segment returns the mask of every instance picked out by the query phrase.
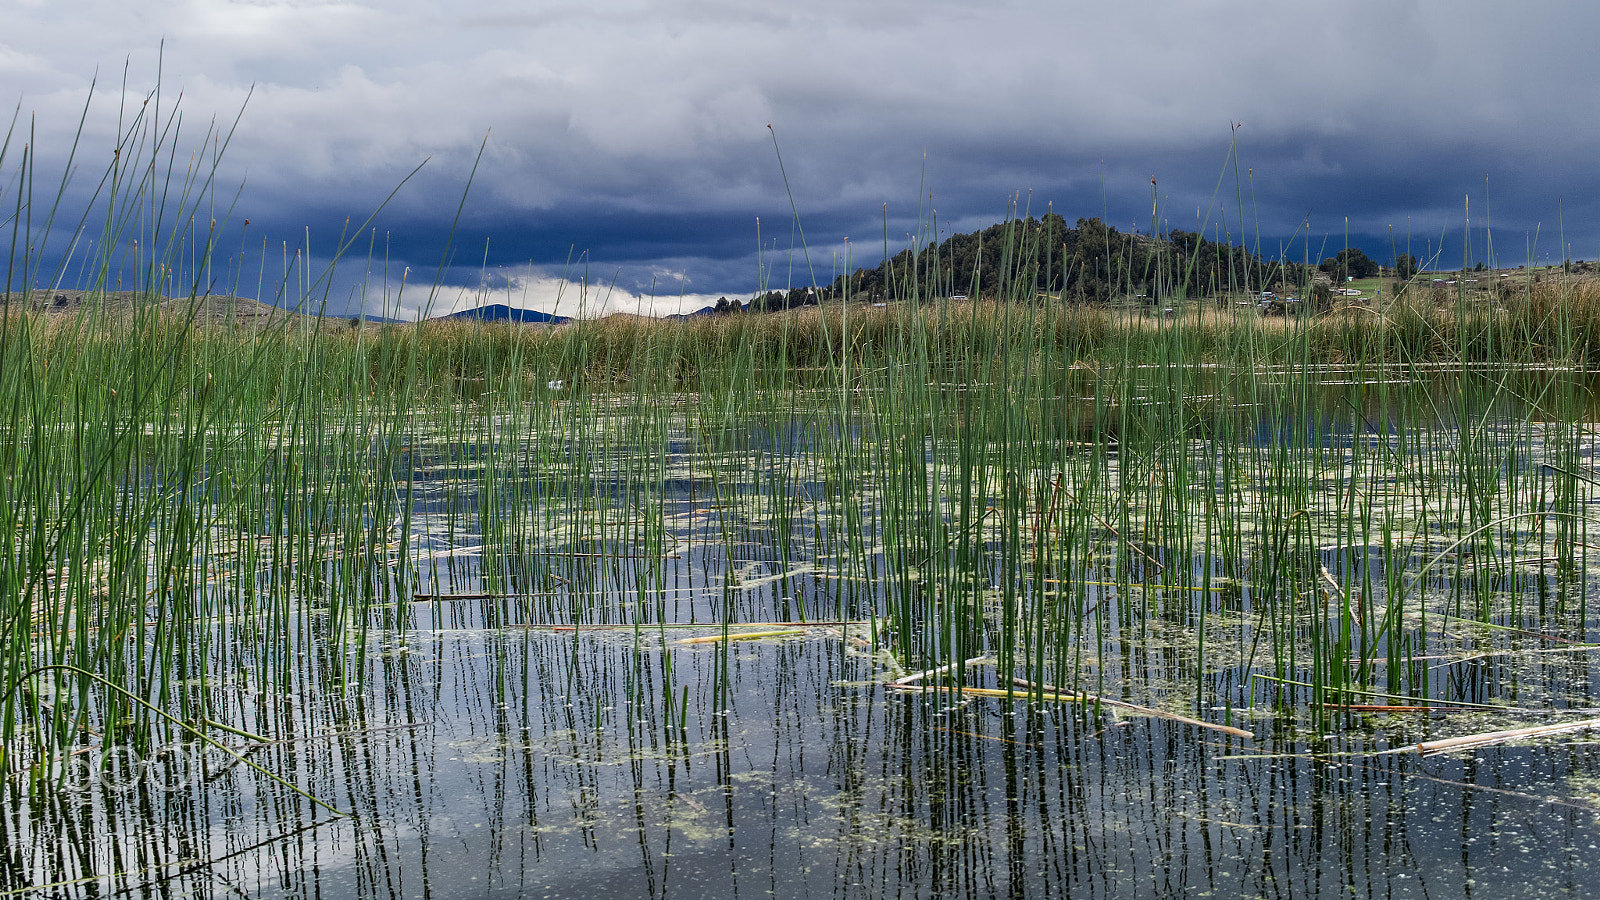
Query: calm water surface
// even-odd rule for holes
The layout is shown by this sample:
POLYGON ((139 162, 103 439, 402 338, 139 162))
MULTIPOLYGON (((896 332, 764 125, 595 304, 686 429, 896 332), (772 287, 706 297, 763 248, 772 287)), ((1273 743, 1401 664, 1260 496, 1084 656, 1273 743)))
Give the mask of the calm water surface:
MULTIPOLYGON (((1078 584, 1075 647, 1055 671, 1104 696, 1249 731, 1248 738, 1107 705, 889 688, 906 652, 947 638, 895 633, 891 606, 939 609, 964 595, 911 582, 878 513, 896 494, 882 478, 854 482, 810 455, 840 439, 870 445, 873 435, 785 422, 749 429, 730 450, 726 436, 676 435, 647 467, 625 451, 564 450, 535 465, 502 448, 420 439, 392 464, 414 493, 407 551, 381 551, 375 571, 406 585, 354 619, 314 585, 294 587, 293 613, 278 639, 262 641, 248 615, 223 617, 216 633, 219 663, 176 684, 209 695, 240 759, 192 743, 102 754, 90 739, 52 783, 4 814, 0 896, 400 898, 997 897, 1513 898, 1600 895, 1600 733, 1579 732, 1424 758, 1419 740, 1600 716, 1600 674, 1582 643, 1597 637, 1585 567, 1561 569, 1547 536, 1530 519, 1500 533, 1508 553, 1490 572, 1431 527, 1436 506, 1397 506, 1396 529, 1417 537, 1401 549, 1309 531, 1307 609, 1331 608, 1318 569, 1343 593, 1398 560, 1413 567, 1448 550, 1451 560, 1410 585, 1459 608, 1493 604, 1495 629, 1419 625, 1429 644, 1406 659, 1408 684, 1426 684, 1434 700, 1494 704, 1500 711, 1314 711, 1312 695, 1258 677, 1306 678, 1307 660, 1273 666, 1261 649, 1275 632, 1256 602, 1260 568, 1233 578, 1201 548, 1148 542, 1133 556, 1106 511, 1068 574, 1078 584), (765 636, 716 643, 722 621, 746 623, 765 636), (532 508, 521 526, 497 531, 483 520, 532 508), (1151 573, 1176 561, 1185 578, 1154 589, 1151 573), (263 773, 283 779, 340 811, 339 816, 263 773)), ((1326 450, 1299 474, 1263 470, 1245 487, 1197 478, 1241 505, 1291 482, 1336 510, 1380 489, 1429 495, 1465 469, 1370 472, 1405 439, 1359 403, 1355 414, 1313 422, 1260 416, 1246 433, 1255 448, 1312 437, 1326 450)), ((1473 430, 1503 482, 1541 504, 1545 488, 1514 485, 1593 458, 1584 426, 1554 436, 1524 416, 1473 430)), ((1055 598, 1064 572, 1013 568, 1015 536, 986 513, 951 541, 972 539, 973 616, 996 616, 1007 577, 1025 581, 1029 597, 1055 598)), ((1097 477, 1155 483, 1162 466, 1102 453, 1097 477)), ((1230 533, 1246 556, 1262 556, 1271 536, 1244 528, 1230 533)), ((992 660, 973 664, 965 684, 1005 689, 992 660)), ((937 484, 939 445, 928 443, 929 479, 937 484)), ((1189 459, 1218 458, 1200 434, 1189 459)), ((269 592, 280 576, 240 571, 269 592)), ((1445 403, 1429 413, 1435 425, 1456 418, 1445 403)), ((1004 507, 999 489, 976 506, 1004 507)))

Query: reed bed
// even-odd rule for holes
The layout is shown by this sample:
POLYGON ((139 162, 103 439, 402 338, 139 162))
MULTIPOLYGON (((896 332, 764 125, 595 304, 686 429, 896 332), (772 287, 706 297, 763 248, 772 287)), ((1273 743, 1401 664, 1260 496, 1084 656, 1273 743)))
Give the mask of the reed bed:
MULTIPOLYGON (((1331 673, 1353 665, 1363 686, 1381 669, 1391 690, 1429 692, 1395 648, 1421 653, 1428 633, 1401 628, 1455 550, 1429 562, 1427 549, 1456 543, 1516 572, 1516 553, 1541 560, 1538 579, 1581 572, 1588 390, 1573 356, 1544 358, 1536 331, 1578 352, 1583 326, 1391 307, 1388 334, 1357 310, 1283 324, 1229 311, 1163 319, 1053 305, 930 304, 680 323, 581 323, 558 330, 434 324, 361 330, 299 322, 249 334, 153 315, 116 324, 21 315, 7 318, 3 341, 14 563, 8 583, 13 633, 55 637, 42 657, 13 641, 14 676, 36 665, 72 665, 145 696, 166 697, 162 677, 191 665, 232 602, 276 611, 263 630, 284 635, 309 598, 328 605, 328 637, 406 618, 394 599, 441 570, 436 544, 487 547, 457 580, 610 599, 559 613, 617 618, 661 587, 703 516, 716 524, 720 558, 703 547, 691 580, 735 579, 741 544, 841 578, 835 619, 869 609, 888 620, 909 666, 983 650, 1017 655, 1041 682, 1106 666, 1083 636, 1166 619, 1204 635, 1208 614, 1247 613, 1236 625, 1254 646, 1240 678, 1270 649, 1280 678, 1335 651, 1331 673), (1247 611, 1280 627, 1312 597, 1355 618, 1255 633, 1247 611), (1482 369, 1451 348, 1447 335, 1508 352, 1482 369)), ((185 721, 207 712, 190 691, 172 711, 185 721)), ((1583 308, 1584 288, 1561 305, 1530 296, 1529 309, 1583 308)), ((1491 622, 1496 604, 1484 593, 1470 617, 1491 622)))
MULTIPOLYGON (((922 346, 935 375, 951 378, 977 356, 997 357, 1018 365, 1024 352, 1041 355, 1041 362, 1099 368, 1158 351, 1173 329, 1181 332, 1189 365, 1289 366, 1309 352, 1328 365, 1470 364, 1588 366, 1600 329, 1600 281, 1541 282, 1516 295, 1440 303, 1415 291, 1383 305, 1353 304, 1290 317, 1265 317, 1236 300, 1193 300, 1176 308, 1098 306, 1038 297, 1023 314, 1011 302, 928 300, 921 304, 827 306, 777 313, 706 316, 674 321, 622 315, 554 327, 433 320, 417 324, 350 327, 340 320, 305 320, 253 327, 190 323, 170 306, 136 320, 124 310, 112 315, 174 345, 174 364, 192 368, 228 354, 263 357, 267 370, 253 374, 261 384, 279 390, 309 338, 339 367, 323 367, 328 377, 365 376, 365 395, 422 390, 440 397, 495 390, 502 379, 518 381, 525 392, 552 380, 582 379, 594 389, 617 391, 644 385, 671 392, 716 390, 737 366, 760 388, 774 389, 812 374, 885 358, 911 344, 922 346)), ((31 324, 24 332, 40 352, 70 356, 90 352, 112 337, 95 316, 87 331, 77 316, 19 311, 31 324)))

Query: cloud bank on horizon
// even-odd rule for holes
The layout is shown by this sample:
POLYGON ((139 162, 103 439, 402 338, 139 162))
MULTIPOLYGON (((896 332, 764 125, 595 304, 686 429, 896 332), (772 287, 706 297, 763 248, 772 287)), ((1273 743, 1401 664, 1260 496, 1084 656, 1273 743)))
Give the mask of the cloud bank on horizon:
MULTIPOLYGON (((1356 0, 1286 4, 1257 0, 1150 0, 1144 4, 824 0, 754 6, 729 0, 433 3, 302 0, 153 0, 149 3, 12 1, 0 45, 0 83, 14 93, 41 172, 60 172, 98 70, 83 148, 111 147, 124 71, 134 103, 158 82, 196 134, 214 116, 223 130, 244 110, 217 176, 241 187, 230 221, 251 219, 252 238, 286 254, 311 234, 310 260, 395 191, 360 251, 384 259, 383 271, 437 271, 453 228, 440 291, 406 290, 455 307, 489 292, 548 310, 557 293, 606 296, 606 308, 667 311, 872 265, 936 219, 939 232, 977 229, 1006 216, 1009 203, 1148 231, 1154 178, 1160 228, 1196 228, 1313 262, 1349 242, 1376 257, 1441 251, 1441 265, 1494 254, 1500 265, 1600 255, 1600 173, 1591 162, 1600 136, 1600 85, 1587 62, 1600 6, 1467 0, 1356 0), (800 253, 791 195, 809 252, 800 253), (1237 122, 1237 181, 1230 145, 1237 122)), ((403 295, 365 273, 329 294, 330 307, 378 309, 403 295)), ((402 299, 393 308, 409 315, 423 304, 402 299)))

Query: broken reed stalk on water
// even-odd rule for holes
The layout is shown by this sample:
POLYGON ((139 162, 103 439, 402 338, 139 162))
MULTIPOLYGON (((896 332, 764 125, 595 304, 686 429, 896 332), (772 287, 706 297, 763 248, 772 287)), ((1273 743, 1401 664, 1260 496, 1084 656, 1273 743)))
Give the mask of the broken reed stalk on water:
POLYGON ((1051 690, 1046 686, 1031 686, 1019 679, 1014 679, 1023 691, 960 686, 906 684, 895 682, 884 683, 886 688, 904 692, 932 692, 950 696, 966 695, 1012 699, 1025 702, 1036 700, 1049 703, 1098 704, 1125 710, 1140 715, 1163 719, 1248 739, 1254 739, 1254 734, 1246 730, 1208 722, 1156 709, 1084 693, 1062 693, 1051 690))
POLYGON ((1480 749, 1530 739, 1600 729, 1600 719, 1589 719, 1583 721, 1487 732, 1417 743, 1416 750, 1423 757, 1464 750, 1480 749))

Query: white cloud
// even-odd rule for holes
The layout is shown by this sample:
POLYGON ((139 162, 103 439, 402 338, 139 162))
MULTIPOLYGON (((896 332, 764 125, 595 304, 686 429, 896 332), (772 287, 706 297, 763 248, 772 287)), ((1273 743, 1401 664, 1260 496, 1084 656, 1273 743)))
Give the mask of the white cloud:
MULTIPOLYGON (((436 317, 483 306, 500 304, 574 318, 599 318, 616 313, 656 316, 691 313, 715 304, 721 295, 688 291, 683 277, 660 277, 660 289, 655 293, 627 289, 605 280, 586 281, 583 276, 566 277, 535 266, 522 266, 493 272, 493 285, 470 286, 455 284, 431 285, 428 272, 401 271, 384 280, 379 273, 365 280, 364 293, 358 291, 340 310, 342 315, 349 315, 357 304, 368 314, 411 322, 420 317, 436 317)), ((749 297, 730 297, 743 303, 749 297)))

